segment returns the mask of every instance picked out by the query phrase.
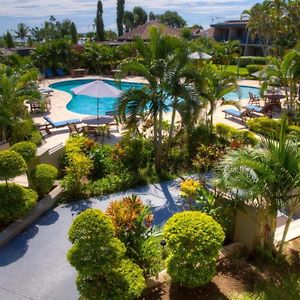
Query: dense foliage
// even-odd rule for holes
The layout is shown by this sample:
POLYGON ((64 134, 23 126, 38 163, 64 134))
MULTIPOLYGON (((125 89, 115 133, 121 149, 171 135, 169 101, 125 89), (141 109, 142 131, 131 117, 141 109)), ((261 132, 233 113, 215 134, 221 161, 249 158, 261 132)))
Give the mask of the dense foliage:
POLYGON ((156 275, 161 269, 161 260, 160 245, 151 237, 153 217, 152 213, 150 212, 150 208, 144 205, 139 197, 133 195, 129 197, 125 197, 121 200, 111 202, 106 212, 112 221, 115 228, 116 236, 123 242, 126 247, 126 256, 127 256, 143 269, 144 275, 148 277, 156 275))
POLYGON ((125 247, 123 243, 114 236, 114 228, 112 223, 108 217, 98 210, 88 209, 77 217, 74 221, 69 231, 69 238, 73 245, 68 254, 68 261, 78 270, 77 286, 80 293, 83 297, 89 300, 108 299, 135 299, 141 294, 145 286, 142 270, 135 264, 129 260, 125 258, 125 247))
POLYGON ((35 191, 28 189, 16 184, 7 184, 9 185, 0 184, 0 223, 7 224, 25 216, 36 203, 38 197, 35 191))
POLYGON ((221 226, 209 216, 203 213, 199 212, 186 211, 181 213, 176 213, 169 219, 165 225, 163 233, 166 240, 169 253, 167 260, 167 270, 172 279, 172 282, 177 283, 192 288, 198 287, 206 284, 214 277, 216 270, 216 260, 218 252, 222 245, 225 236, 221 226))

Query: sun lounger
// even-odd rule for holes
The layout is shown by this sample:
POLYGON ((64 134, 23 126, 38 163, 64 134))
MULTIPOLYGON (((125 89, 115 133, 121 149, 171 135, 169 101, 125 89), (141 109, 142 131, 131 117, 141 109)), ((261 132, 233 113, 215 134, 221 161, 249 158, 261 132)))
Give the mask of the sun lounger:
POLYGON ((63 69, 59 68, 57 68, 56 71, 57 76, 65 76, 66 74, 66 73, 63 69))
POLYGON ((52 93, 53 93, 54 90, 50 88, 39 88, 38 90, 43 94, 47 94, 48 95, 52 93))
POLYGON ((263 113, 264 113, 264 107, 259 106, 255 105, 247 105, 242 107, 245 108, 247 110, 251 110, 252 112, 263 113))
POLYGON ((249 117, 251 116, 251 112, 253 111, 249 110, 245 110, 242 112, 238 110, 232 109, 226 109, 221 111, 225 113, 225 118, 227 118, 229 116, 236 118, 238 118, 242 120, 243 121, 245 121, 247 117, 249 117))
POLYGON ((58 128, 68 126, 68 124, 78 124, 82 122, 78 119, 72 119, 60 121, 55 122, 48 117, 46 116, 42 117, 46 120, 46 124, 41 125, 40 124, 39 129, 45 130, 49 135, 51 133, 50 129, 54 128, 58 128))
POLYGON ((53 73, 52 69, 48 68, 49 69, 45 69, 44 73, 45 77, 54 77, 54 73, 53 73))

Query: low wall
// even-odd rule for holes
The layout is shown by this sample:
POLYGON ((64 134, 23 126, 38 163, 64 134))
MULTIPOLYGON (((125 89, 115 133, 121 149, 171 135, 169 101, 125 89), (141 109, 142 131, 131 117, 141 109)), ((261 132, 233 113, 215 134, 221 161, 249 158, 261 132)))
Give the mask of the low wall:
POLYGON ((63 190, 61 186, 58 186, 55 188, 35 205, 29 213, 24 217, 16 221, 11 224, 4 230, 0 234, 0 248, 6 244, 25 229, 28 226, 38 219, 42 214, 46 212, 55 205, 56 201, 62 192, 63 190))
POLYGON ((37 156, 37 163, 46 164, 50 164, 56 167, 57 168, 59 168, 61 164, 61 159, 63 154, 64 148, 63 144, 61 143, 56 146, 49 149, 45 147, 41 147, 38 149, 37 156))

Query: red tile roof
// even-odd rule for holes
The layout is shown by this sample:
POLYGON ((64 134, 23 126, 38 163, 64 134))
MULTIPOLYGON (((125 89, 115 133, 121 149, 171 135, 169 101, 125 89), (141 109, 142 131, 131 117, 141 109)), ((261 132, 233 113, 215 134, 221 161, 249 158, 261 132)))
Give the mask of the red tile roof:
POLYGON ((173 28, 169 27, 166 25, 156 21, 151 21, 137 27, 137 28, 130 30, 132 31, 127 32, 118 38, 118 40, 125 41, 130 41, 134 40, 137 36, 141 37, 144 40, 149 40, 150 36, 149 31, 152 26, 155 26, 161 29, 162 33, 162 34, 167 35, 176 36, 180 36, 181 34, 181 30, 177 28, 173 28))

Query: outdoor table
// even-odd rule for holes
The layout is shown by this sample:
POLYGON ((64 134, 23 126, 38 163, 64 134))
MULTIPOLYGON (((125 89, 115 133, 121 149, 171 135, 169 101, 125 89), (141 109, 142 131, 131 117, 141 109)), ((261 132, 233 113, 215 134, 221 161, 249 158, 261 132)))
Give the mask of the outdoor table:
POLYGON ((71 76, 74 77, 78 77, 84 75, 88 74, 87 73, 87 70, 83 68, 78 68, 80 69, 72 69, 71 72, 71 76))
POLYGON ((99 115, 98 117, 96 116, 92 116, 86 117, 82 119, 82 123, 86 124, 95 125, 103 125, 108 124, 115 121, 113 120, 115 120, 113 116, 107 115, 99 115))
POLYGON ((268 99, 268 102, 273 103, 280 104, 280 100, 285 98, 285 96, 280 94, 268 94, 264 95, 264 97, 267 101, 268 99))

